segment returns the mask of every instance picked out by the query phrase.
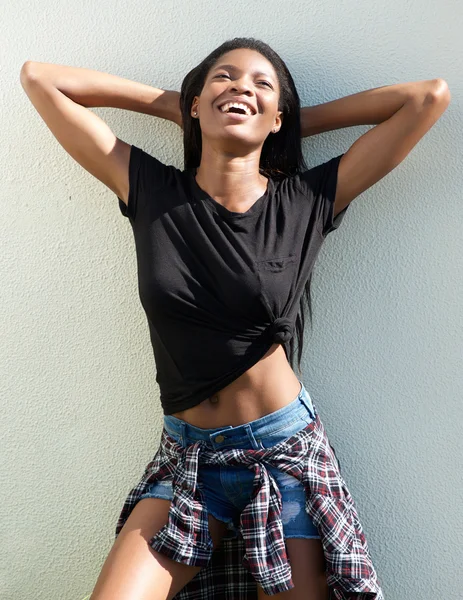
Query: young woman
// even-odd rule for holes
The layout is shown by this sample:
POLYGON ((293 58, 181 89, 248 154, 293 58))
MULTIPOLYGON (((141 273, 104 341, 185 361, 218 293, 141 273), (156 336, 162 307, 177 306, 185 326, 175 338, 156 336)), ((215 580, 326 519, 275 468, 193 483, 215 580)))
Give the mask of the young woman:
POLYGON ((28 61, 21 70, 21 85, 65 151, 117 195, 121 212, 130 220, 136 243, 140 297, 148 319, 164 416, 164 426, 158 450, 137 485, 129 492, 116 528, 116 539, 99 576, 90 600, 160 600, 176 598, 263 598, 267 595, 296 600, 383 598, 354 504, 312 399, 300 378, 305 299, 310 307, 310 279, 316 256, 327 234, 338 227, 351 201, 396 167, 440 117, 451 99, 446 82, 440 78, 377 88, 302 110, 294 82, 284 62, 266 43, 250 38, 235 38, 219 46, 184 78, 180 95, 95 71, 28 61), (136 146, 121 141, 88 107, 119 107, 173 120, 184 129, 184 171, 163 163, 136 146), (300 137, 360 124, 376 124, 344 153, 309 170, 303 161, 300 137), (293 371, 297 337, 297 374, 293 371))

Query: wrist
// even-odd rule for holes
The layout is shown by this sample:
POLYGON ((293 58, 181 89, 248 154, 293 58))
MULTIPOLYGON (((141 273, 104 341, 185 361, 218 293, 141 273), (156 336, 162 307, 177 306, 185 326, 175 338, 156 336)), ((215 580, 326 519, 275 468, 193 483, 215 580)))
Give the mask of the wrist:
POLYGON ((164 101, 164 108, 165 118, 175 123, 182 128, 182 119, 179 100, 180 100, 180 93, 174 90, 165 90, 163 97, 164 101))

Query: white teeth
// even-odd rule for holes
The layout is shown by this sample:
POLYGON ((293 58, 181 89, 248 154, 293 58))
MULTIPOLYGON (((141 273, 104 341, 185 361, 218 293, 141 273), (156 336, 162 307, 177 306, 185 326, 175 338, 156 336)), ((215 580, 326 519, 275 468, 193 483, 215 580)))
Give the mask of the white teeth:
POLYGON ((232 107, 241 108, 245 110, 246 114, 251 115, 252 115, 252 112, 250 108, 246 105, 242 103, 236 102, 229 102, 220 107, 221 112, 226 112, 232 107))

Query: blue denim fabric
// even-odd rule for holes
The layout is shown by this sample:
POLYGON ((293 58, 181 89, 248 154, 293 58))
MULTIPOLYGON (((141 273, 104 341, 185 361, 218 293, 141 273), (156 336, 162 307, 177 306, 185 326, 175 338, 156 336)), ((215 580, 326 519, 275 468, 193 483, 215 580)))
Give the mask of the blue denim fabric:
MULTIPOLYGON (((268 448, 290 437, 305 427, 314 419, 317 412, 307 390, 301 381, 301 389, 298 395, 293 401, 282 408, 258 419, 238 426, 229 426, 212 429, 201 429, 171 415, 164 415, 164 428, 183 448, 199 440, 206 441, 212 449, 233 448, 268 448)), ((254 472, 244 466, 201 465, 198 472, 198 486, 204 491, 208 512, 218 519, 227 523, 229 531, 226 538, 235 538, 239 525, 239 515, 251 498, 254 472)), ((274 476, 282 496, 282 518, 284 538, 320 538, 318 531, 305 510, 305 493, 300 481, 268 465, 269 472, 274 476)), ((161 498, 173 500, 172 482, 156 482, 139 498, 161 498)))

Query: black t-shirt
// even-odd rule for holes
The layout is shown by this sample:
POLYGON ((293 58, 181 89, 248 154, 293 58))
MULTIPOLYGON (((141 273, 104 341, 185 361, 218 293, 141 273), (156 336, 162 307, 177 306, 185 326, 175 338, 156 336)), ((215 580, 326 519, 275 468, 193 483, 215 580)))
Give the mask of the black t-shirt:
POLYGON ((282 343, 287 356, 301 296, 320 248, 327 234, 338 227, 348 207, 332 219, 340 155, 302 173, 279 181, 269 178, 266 192, 244 213, 231 212, 201 189, 195 179, 196 169, 180 170, 164 163, 132 144, 129 167, 129 196, 127 205, 118 197, 121 213, 129 219, 133 230, 137 257, 139 298, 147 317, 163 411, 167 415, 195 406, 235 380, 259 360, 275 342, 282 343))

